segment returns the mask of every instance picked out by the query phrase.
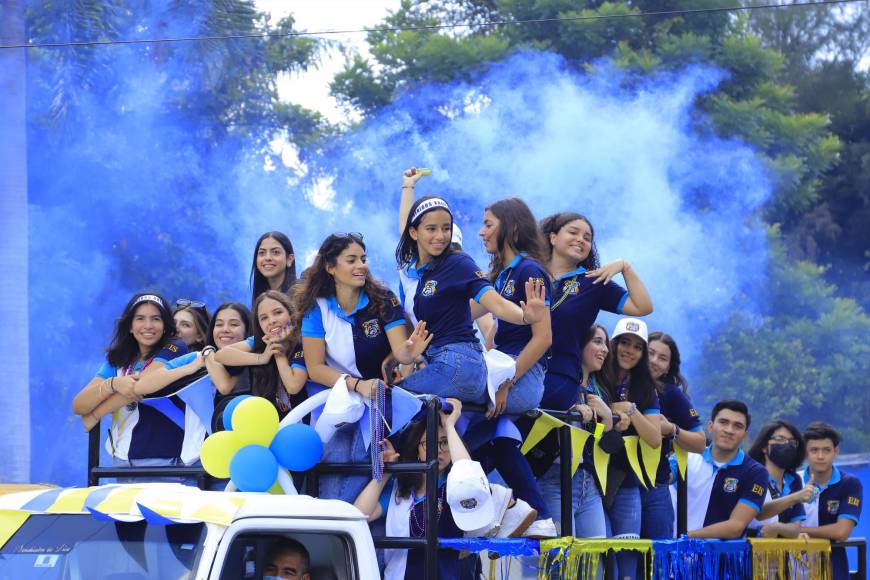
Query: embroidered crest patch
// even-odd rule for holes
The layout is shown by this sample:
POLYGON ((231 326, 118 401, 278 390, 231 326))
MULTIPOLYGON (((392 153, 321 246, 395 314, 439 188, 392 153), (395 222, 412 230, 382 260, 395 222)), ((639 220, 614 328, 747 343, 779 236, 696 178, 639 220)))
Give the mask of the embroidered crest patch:
POLYGON ((736 493, 738 486, 738 479, 736 478, 729 477, 724 479, 723 489, 725 493, 736 493))
POLYGON ((503 292, 503 296, 513 296, 515 292, 515 281, 511 279, 507 281, 504 287, 503 292))
POLYGON ((469 510, 472 510, 476 508, 478 503, 476 499, 472 498, 467 498, 469 499, 464 499, 459 502, 462 508, 469 510))
POLYGON ((839 500, 830 500, 826 502, 827 513, 834 515, 838 513, 840 504, 839 500))
POLYGON ((580 283, 576 280, 568 280, 564 285, 564 294, 574 295, 578 294, 580 289, 580 283))
POLYGON ((425 283, 424 287, 421 292, 421 296, 432 296, 436 292, 437 282, 436 280, 430 280, 425 283))
POLYGON ((374 338, 380 334, 380 328, 379 323, 377 319, 374 319, 363 322, 363 328, 365 336, 369 338, 374 338))
POLYGON ((638 323, 634 322, 627 322, 626 325, 626 330, 630 332, 635 332, 639 331, 640 327, 638 323))

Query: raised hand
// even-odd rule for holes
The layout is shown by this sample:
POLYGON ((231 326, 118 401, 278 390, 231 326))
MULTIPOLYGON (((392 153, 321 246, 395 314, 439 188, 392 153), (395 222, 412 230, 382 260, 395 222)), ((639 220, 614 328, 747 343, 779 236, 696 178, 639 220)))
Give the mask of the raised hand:
POLYGON ((430 171, 426 169, 420 169, 414 167, 407 169, 403 172, 402 187, 408 187, 413 188, 420 179, 430 173, 430 171))
POLYGON ((542 319, 549 309, 545 302, 546 293, 543 284, 538 280, 528 279, 525 284, 525 289, 527 301, 520 301, 520 306, 523 311, 523 320, 528 324, 534 324, 542 319))
POLYGON ((394 463, 398 461, 400 457, 400 455, 395 449, 389 439, 382 439, 383 449, 383 455, 382 455, 384 463, 394 463))
POLYGON ((419 321, 408 339, 405 343, 405 347, 410 358, 414 360, 423 354, 434 336, 434 334, 430 334, 426 329, 426 321, 419 321))
POLYGON ((442 410, 440 414, 441 422, 442 426, 446 428, 449 427, 455 427, 461 415, 462 404, 460 400, 453 398, 447 398, 446 401, 453 407, 449 414, 442 410))

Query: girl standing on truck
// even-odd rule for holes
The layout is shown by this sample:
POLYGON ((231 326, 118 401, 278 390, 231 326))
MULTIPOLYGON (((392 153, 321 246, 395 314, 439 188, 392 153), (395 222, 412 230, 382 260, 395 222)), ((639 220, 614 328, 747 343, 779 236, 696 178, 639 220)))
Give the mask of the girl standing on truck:
POLYGON ((155 293, 141 293, 133 296, 124 309, 116 325, 113 339, 107 350, 106 360, 94 376, 73 399, 73 411, 82 417, 88 428, 98 425, 100 408, 115 408, 106 448, 116 466, 163 466, 179 464, 184 431, 175 419, 145 401, 141 403, 141 396, 136 390, 137 382, 162 368, 167 362, 187 353, 183 341, 173 338, 176 330, 166 299, 155 293), (118 408, 118 401, 125 403, 118 408))
MULTIPOLYGON (((342 233, 329 235, 321 245, 313 265, 304 271, 299 282, 294 288, 294 323, 301 331, 306 366, 312 381, 331 388, 343 376, 347 389, 376 401, 379 387, 384 398, 388 396, 381 380, 382 363, 390 354, 401 364, 410 364, 421 355, 431 339, 424 322, 419 323, 409 336, 403 311, 396 296, 371 276, 367 262, 366 247, 360 233, 342 233)), ((338 428, 326 448, 323 460, 327 462, 364 462, 368 457, 359 425, 352 423, 338 428)), ((320 497, 353 501, 365 484, 366 476, 330 475, 325 474, 320 477, 320 497)))

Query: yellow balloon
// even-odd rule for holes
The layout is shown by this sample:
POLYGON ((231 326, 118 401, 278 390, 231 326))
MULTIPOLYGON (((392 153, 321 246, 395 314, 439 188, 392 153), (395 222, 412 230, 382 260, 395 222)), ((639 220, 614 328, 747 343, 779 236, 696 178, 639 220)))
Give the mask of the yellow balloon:
POLYGON ((232 421, 233 431, 244 444, 257 444, 268 448, 278 430, 279 420, 277 411, 273 404, 263 397, 251 397, 238 404, 232 415, 232 421))
POLYGON ((206 438, 201 448, 200 457, 204 469, 212 476, 218 478, 225 479, 230 477, 229 468, 231 460, 235 453, 246 444, 236 435, 235 431, 220 431, 206 438))

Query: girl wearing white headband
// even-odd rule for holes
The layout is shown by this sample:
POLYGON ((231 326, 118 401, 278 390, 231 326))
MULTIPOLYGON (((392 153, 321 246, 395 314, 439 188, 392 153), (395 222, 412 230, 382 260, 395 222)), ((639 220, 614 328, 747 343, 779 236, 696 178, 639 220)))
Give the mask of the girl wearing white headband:
POLYGON ((88 430, 99 423, 99 418, 115 409, 106 447, 115 465, 139 467, 177 465, 180 461, 184 431, 179 422, 148 402, 140 403, 141 395, 135 391, 140 377, 146 377, 163 367, 167 362, 187 353, 184 341, 172 338, 175 334, 175 325, 166 300, 156 293, 143 293, 132 296, 116 325, 114 337, 107 351, 106 359, 95 375, 73 399, 73 411, 81 416, 88 430))
POLYGON ((543 284, 527 283, 525 288, 527 300, 517 305, 499 295, 481 270, 467 254, 454 251, 451 247, 453 216, 447 202, 438 197, 426 196, 412 203, 414 185, 422 174, 410 169, 403 173, 402 212, 408 208, 396 254, 400 275, 400 300, 412 323, 424 320, 433 338, 425 354, 427 366, 406 378, 402 387, 413 391, 445 397, 454 397, 467 402, 484 403, 486 396, 486 367, 481 346, 473 330, 470 300, 474 300, 498 318, 516 324, 532 324, 543 318, 547 311, 543 284))

